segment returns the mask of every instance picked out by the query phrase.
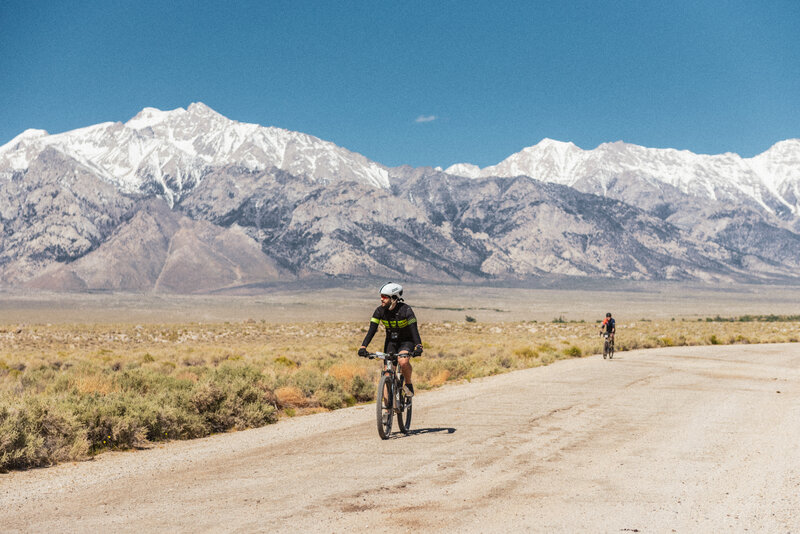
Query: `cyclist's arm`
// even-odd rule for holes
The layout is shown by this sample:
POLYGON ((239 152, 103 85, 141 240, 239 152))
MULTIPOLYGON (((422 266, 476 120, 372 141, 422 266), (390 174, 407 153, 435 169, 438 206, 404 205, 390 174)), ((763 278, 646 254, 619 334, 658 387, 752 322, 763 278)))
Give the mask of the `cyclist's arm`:
POLYGON ((420 335, 418 330, 417 321, 412 309, 409 309, 408 318, 407 316, 409 330, 413 342, 415 346, 422 344, 420 335))
POLYGON ((415 346, 420 345, 422 344, 421 339, 416 322, 409 324, 409 326, 411 335, 415 346))
POLYGON ((369 328, 365 337, 362 343, 362 347, 367 347, 373 338, 376 333, 378 329, 379 319, 372 317, 369 328))

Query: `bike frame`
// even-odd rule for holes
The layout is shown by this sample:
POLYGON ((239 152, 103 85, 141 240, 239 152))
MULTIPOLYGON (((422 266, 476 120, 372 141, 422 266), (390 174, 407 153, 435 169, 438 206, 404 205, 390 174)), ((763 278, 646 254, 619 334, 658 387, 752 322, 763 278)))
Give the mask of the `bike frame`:
POLYGON ((604 351, 603 356, 605 360, 606 354, 610 350, 611 357, 613 358, 614 344, 614 337, 611 333, 607 332, 603 332, 604 342, 604 351))
MULTIPOLYGON (((398 390, 400 383, 397 372, 399 367, 398 359, 401 357, 406 357, 406 355, 391 353, 375 352, 377 353, 370 354, 370 356, 384 361, 384 368, 382 373, 390 375, 392 377, 393 385, 393 390, 395 397, 393 400, 393 409, 395 412, 399 411, 399 407, 397 405, 398 390)), ((409 352, 408 357, 413 357, 409 352)))
POLYGON ((404 379, 403 374, 397 372, 399 365, 399 358, 407 357, 412 358, 413 354, 405 354, 376 352, 365 356, 370 359, 382 359, 384 364, 379 385, 378 396, 376 400, 378 409, 378 430, 382 439, 387 439, 391 433, 391 418, 396 414, 400 428, 403 433, 407 433, 410 426, 412 408, 410 399, 406 399, 402 390, 404 379), (391 399, 383 396, 386 392, 383 386, 384 382, 388 383, 388 388, 391 392, 391 399), (387 412, 389 420, 384 419, 387 412))

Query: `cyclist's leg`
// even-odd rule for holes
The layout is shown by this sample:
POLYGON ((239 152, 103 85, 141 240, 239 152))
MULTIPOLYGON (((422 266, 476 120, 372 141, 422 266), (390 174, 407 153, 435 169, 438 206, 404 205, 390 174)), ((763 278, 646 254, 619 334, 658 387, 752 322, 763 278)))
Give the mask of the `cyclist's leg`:
POLYGON ((413 388, 412 373, 413 369, 410 360, 410 353, 413 348, 413 342, 402 342, 400 345, 398 364, 406 384, 411 390, 413 393, 413 388))
MULTIPOLYGON (((397 353, 399 346, 396 341, 391 341, 387 339, 384 345, 384 353, 397 353)), ((384 372, 386 369, 386 365, 384 361, 384 372)), ((385 397, 386 392, 384 392, 385 397)))

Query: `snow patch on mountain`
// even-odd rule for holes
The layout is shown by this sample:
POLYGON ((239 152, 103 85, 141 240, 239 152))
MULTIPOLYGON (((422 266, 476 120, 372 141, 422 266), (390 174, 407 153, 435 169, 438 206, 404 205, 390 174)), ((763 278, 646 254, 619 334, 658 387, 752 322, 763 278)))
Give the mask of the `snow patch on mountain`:
POLYGON ((648 148, 623 142, 605 143, 592 150, 583 150, 571 143, 544 139, 539 143, 514 154, 497 164, 482 169, 468 163, 454 164, 444 171, 450 174, 472 178, 495 176, 510 177, 524 175, 545 181, 572 186, 581 181, 592 180, 597 183, 601 193, 605 193, 615 178, 628 174, 635 175, 645 180, 653 180, 670 185, 688 195, 726 202, 752 201, 771 214, 781 211, 788 211, 794 216, 800 216, 800 139, 791 139, 777 143, 767 151, 753 158, 743 158, 736 154, 701 155, 685 150, 648 148))
POLYGON ((453 165, 447 168, 445 172, 449 174, 470 178, 477 178, 481 177, 482 173, 480 167, 476 165, 467 163, 453 165))
MULTIPOLYGON (((50 147, 74 159, 126 194, 157 194, 173 206, 214 170, 228 166, 238 166, 254 171, 264 171, 274 167, 297 176, 304 176, 321 184, 352 181, 387 190, 391 186, 387 168, 363 156, 307 134, 230 120, 202 103, 193 103, 187 107, 164 111, 148 106, 125 123, 106 122, 54 135, 42 130, 27 130, 0 148, 0 175, 7 176, 26 169, 44 149, 50 147)), ((445 170, 449 174, 471 178, 526 176, 628 201, 616 185, 621 177, 648 185, 665 184, 689 196, 734 204, 744 203, 785 218, 800 218, 800 139, 783 140, 756 157, 745 159, 736 154, 700 155, 684 150, 648 148, 623 142, 605 143, 592 150, 583 150, 572 143, 543 138, 538 144, 526 148, 495 165, 483 168, 467 163, 454 164, 445 170)))
POLYGON ((12 149, 14 147, 19 143, 24 140, 29 139, 33 139, 49 135, 47 131, 39 129, 35 129, 31 128, 24 131, 20 134, 4 145, 0 146, 0 152, 12 149))
POLYGON ((307 134, 230 120, 201 103, 193 103, 186 109, 180 108, 168 111, 146 107, 126 123, 108 122, 53 135, 41 130, 28 130, 0 148, 0 170, 24 171, 36 155, 49 146, 93 169, 105 180, 127 193, 156 190, 171 204, 181 197, 185 188, 195 186, 212 169, 232 165, 240 166, 253 170, 263 170, 274 167, 324 183, 351 180, 386 189, 390 186, 386 168, 362 156, 307 134))

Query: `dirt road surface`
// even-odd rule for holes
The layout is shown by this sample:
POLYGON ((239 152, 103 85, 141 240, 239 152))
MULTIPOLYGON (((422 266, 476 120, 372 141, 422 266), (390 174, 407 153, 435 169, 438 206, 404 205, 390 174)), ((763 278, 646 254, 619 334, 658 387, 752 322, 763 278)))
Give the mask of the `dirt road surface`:
POLYGON ((0 475, 0 532, 438 532, 723 532, 800 532, 800 344, 668 348, 620 353, 611 361, 595 356, 445 387, 416 396, 412 434, 383 441, 377 435, 373 405, 287 420, 265 428, 158 446, 148 450, 105 454, 92 461, 0 475))

